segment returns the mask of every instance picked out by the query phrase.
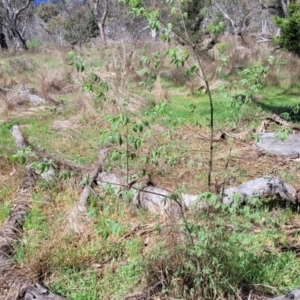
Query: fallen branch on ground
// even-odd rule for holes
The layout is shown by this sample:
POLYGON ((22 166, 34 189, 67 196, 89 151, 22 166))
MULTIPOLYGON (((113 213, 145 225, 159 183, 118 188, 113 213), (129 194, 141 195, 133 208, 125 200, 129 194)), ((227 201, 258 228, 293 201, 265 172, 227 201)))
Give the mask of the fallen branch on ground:
MULTIPOLYGON (((180 217, 183 211, 194 209, 197 210, 202 210, 207 209, 209 205, 204 195, 199 195, 183 194, 177 195, 161 188, 149 185, 139 188, 135 185, 130 189, 134 190, 134 198, 133 203, 150 211, 150 212, 160 214, 161 216, 169 218, 175 216, 180 217)), ((237 187, 225 189, 221 200, 224 205, 231 205, 237 198, 242 203, 249 203, 254 198, 258 198, 262 199, 267 198, 272 198, 290 202, 297 205, 299 201, 299 190, 280 179, 275 177, 256 178, 237 187)), ((113 173, 108 173, 104 172, 99 174, 97 181, 98 185, 111 184, 111 186, 117 190, 119 190, 121 186, 126 186, 123 178, 113 173)))
POLYGON ((85 225, 86 225, 88 221, 87 210, 88 198, 91 192, 92 186, 95 181, 97 177, 103 170, 103 165, 107 157, 108 149, 102 149, 99 154, 99 161, 94 169, 87 177, 87 183, 84 188, 82 192, 79 200, 77 204, 71 212, 68 219, 69 224, 67 228, 78 234, 81 234, 86 231, 85 225))
MULTIPOLYGON (((12 257, 15 243, 19 239, 22 229, 22 227, 27 215, 31 209, 29 203, 31 200, 31 193, 36 183, 36 175, 33 171, 28 170, 15 198, 15 206, 9 218, 3 224, 0 229, 0 296, 5 294, 5 299, 14 300, 20 299, 33 300, 61 300, 66 299, 52 293, 37 283, 31 282, 33 281, 20 273, 15 266, 12 257)), ((25 141, 18 127, 19 126, 14 126, 12 134, 13 134, 18 149, 21 149, 26 146, 25 141)))
POLYGON ((280 296, 273 298, 268 298, 265 300, 300 300, 300 288, 298 288, 290 292, 285 295, 280 296))
POLYGON ((258 128, 256 132, 257 133, 262 133, 266 132, 268 125, 269 127, 270 122, 272 122, 285 127, 289 128, 293 130, 300 131, 300 126, 298 126, 289 122, 286 121, 279 116, 275 114, 274 114, 271 116, 267 117, 263 120, 261 124, 258 128))

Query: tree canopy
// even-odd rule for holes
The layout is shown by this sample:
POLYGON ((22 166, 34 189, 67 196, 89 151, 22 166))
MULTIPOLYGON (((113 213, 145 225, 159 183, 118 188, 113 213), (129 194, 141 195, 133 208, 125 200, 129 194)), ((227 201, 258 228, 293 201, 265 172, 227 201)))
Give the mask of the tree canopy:
POLYGON ((285 18, 275 17, 275 24, 280 30, 280 36, 275 39, 275 43, 279 45, 279 46, 300 56, 300 5, 295 1, 293 1, 288 8, 289 17, 285 18))

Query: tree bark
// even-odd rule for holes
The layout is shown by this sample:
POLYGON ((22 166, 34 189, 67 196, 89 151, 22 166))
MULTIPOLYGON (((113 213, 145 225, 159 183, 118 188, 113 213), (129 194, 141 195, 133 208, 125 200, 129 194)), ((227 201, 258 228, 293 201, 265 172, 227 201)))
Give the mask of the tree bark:
POLYGON ((290 292, 285 295, 280 296, 273 298, 268 298, 265 300, 300 300, 300 288, 298 288, 290 292))
POLYGON ((78 203, 71 212, 68 219, 68 223, 67 229, 72 231, 78 234, 83 234, 86 230, 86 225, 88 220, 87 211, 86 212, 88 202, 88 198, 90 194, 93 185, 99 173, 103 172, 103 166, 105 161, 107 157, 108 151, 107 149, 102 149, 99 154, 99 161, 94 169, 87 177, 88 181, 83 190, 79 199, 78 203))
MULTIPOLYGON (((171 192, 155 186, 147 185, 141 188, 134 185, 131 187, 135 194, 133 204, 144 208, 153 213, 160 214, 162 217, 167 218, 173 217, 180 218, 183 211, 194 209, 199 211, 207 209, 209 205, 204 195, 181 194, 177 195, 171 192)), ((300 196, 299 190, 280 179, 275 177, 265 177, 252 180, 238 186, 226 189, 221 197, 221 202, 226 205, 230 205, 236 201, 242 204, 250 203, 252 199, 257 198, 263 199, 266 198, 272 198, 290 202, 298 205, 300 196)), ((97 178, 97 182, 99 186, 106 184, 111 184, 118 192, 122 186, 123 187, 127 186, 122 177, 112 173, 102 172, 97 178)))
POLYGON ((9 49, 8 48, 6 41, 5 35, 4 33, 0 33, 0 43, 1 49, 5 50, 9 49))
POLYGON ((108 0, 94 0, 94 16, 98 26, 100 33, 100 37, 105 47, 107 44, 106 40, 105 27, 105 23, 107 18, 108 12, 108 0), (103 4, 103 11, 101 15, 99 14, 100 4, 103 4))
POLYGON ((11 31, 15 38, 16 37, 17 37, 21 44, 22 48, 26 50, 28 49, 25 36, 24 35, 20 27, 20 20, 19 20, 22 13, 23 12, 27 9, 32 1, 33 0, 27 0, 25 4, 17 9, 13 6, 12 0, 3 0, 2 2, 4 7, 5 15, 1 15, 0 22, 2 26, 6 27, 6 29, 11 31))

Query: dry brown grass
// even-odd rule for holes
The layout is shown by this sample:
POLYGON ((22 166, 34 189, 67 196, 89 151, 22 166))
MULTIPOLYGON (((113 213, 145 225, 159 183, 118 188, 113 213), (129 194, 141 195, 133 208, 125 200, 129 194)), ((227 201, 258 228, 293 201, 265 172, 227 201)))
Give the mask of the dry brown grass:
POLYGON ((167 74, 167 79, 174 83, 176 87, 177 86, 182 86, 186 83, 187 79, 186 74, 185 76, 186 70, 184 67, 174 67, 170 69, 167 74))
POLYGON ((274 54, 276 60, 275 65, 271 67, 269 71, 265 80, 268 85, 281 87, 284 88, 295 86, 299 86, 300 74, 300 64, 299 57, 292 53, 284 52, 274 54))
POLYGON ((0 97, 2 100, 4 112, 5 110, 10 111, 24 109, 24 107, 29 100, 28 96, 21 94, 18 92, 13 92, 9 93, 4 96, 0 97))
POLYGON ((97 109, 94 102, 93 97, 91 94, 84 93, 83 91, 76 93, 76 95, 74 95, 73 104, 72 103, 73 109, 74 109, 79 112, 80 112, 81 115, 86 117, 90 119, 92 119, 97 116, 97 109))
POLYGON ((154 87, 152 91, 153 95, 154 95, 154 99, 155 103, 163 102, 168 101, 170 97, 168 93, 168 90, 163 88, 161 84, 161 79, 160 75, 158 75, 155 82, 154 87))
POLYGON ((27 55, 26 58, 22 56, 16 56, 13 58, 8 59, 9 64, 11 69, 14 73, 15 75, 22 74, 26 72, 32 72, 36 70, 37 66, 30 55, 27 55))
POLYGON ((286 82, 288 86, 299 85, 300 75, 300 62, 299 57, 292 53, 283 53, 282 58, 282 59, 286 61, 285 71, 287 76, 286 77, 286 82))
POLYGON ((16 86, 17 86, 18 83, 16 78, 14 77, 5 77, 7 76, 3 77, 3 80, 1 86, 2 88, 11 89, 16 86))
POLYGON ((60 70, 58 71, 53 71, 42 69, 42 70, 38 76, 39 87, 39 91, 42 97, 43 98, 47 101, 53 97, 54 97, 59 94, 64 94, 66 89, 68 93, 69 91, 70 93, 70 88, 68 74, 66 74, 60 70))

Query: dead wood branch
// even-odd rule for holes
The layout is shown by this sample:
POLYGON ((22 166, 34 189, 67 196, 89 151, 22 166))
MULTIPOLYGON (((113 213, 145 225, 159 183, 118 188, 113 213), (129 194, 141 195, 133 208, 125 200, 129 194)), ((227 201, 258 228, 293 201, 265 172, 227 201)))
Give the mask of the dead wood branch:
POLYGON ((70 229, 74 232, 78 234, 82 234, 85 230, 85 225, 88 221, 87 213, 86 208, 87 210, 88 199, 93 185, 97 178, 98 174, 103 171, 103 166, 108 154, 108 149, 106 148, 100 151, 99 156, 99 161, 96 166, 93 170, 87 177, 87 183, 84 188, 79 199, 78 203, 71 212, 69 216, 68 222, 69 224, 68 229, 70 229))
POLYGON ((298 288, 290 292, 285 295, 280 296, 278 297, 272 298, 268 298, 265 300, 300 300, 300 288, 298 288))
POLYGON ((254 142, 254 146, 261 154, 272 155, 290 158, 291 159, 296 159, 300 157, 300 134, 291 134, 286 136, 286 139, 283 140, 279 138, 277 134, 269 132, 267 133, 262 133, 257 135, 259 139, 255 144, 254 142))
POLYGON ((12 129, 12 134, 15 140, 15 141, 17 148, 17 149, 21 150, 21 149, 26 147, 26 143, 24 138, 19 128, 19 126, 15 125, 14 125, 12 129))
POLYGON ((281 180, 280 178, 270 177, 266 177, 262 178, 258 178, 245 183, 237 187, 230 188, 225 190, 222 201, 225 204, 232 204, 237 197, 243 203, 248 203, 251 199, 256 198, 264 199, 265 198, 273 198, 283 200, 297 204, 299 200, 298 197, 297 189, 281 180))
MULTIPOLYGON (((5 294, 5 299, 10 300, 26 299, 27 300, 59 300, 66 299, 52 293, 37 283, 33 282, 25 276, 20 273, 14 265, 14 262, 12 258, 14 247, 21 234, 23 224, 28 213, 30 212, 31 208, 29 204, 31 199, 31 194, 37 180, 36 174, 29 170, 26 175, 15 197, 15 206, 9 218, 4 223, 0 229, 0 297, 5 294)), ((22 135, 17 125, 13 127, 13 134, 17 147, 21 149, 26 146, 22 135)))
POLYGON ((279 117, 279 116, 275 114, 272 116, 267 118, 267 120, 275 122, 275 123, 280 125, 283 126, 291 128, 291 129, 299 131, 300 129, 300 127, 286 121, 279 117))
POLYGON ((22 229, 22 226, 29 211, 30 211, 30 207, 28 204, 31 199, 31 193, 32 189, 35 185, 36 180, 34 174, 31 172, 27 172, 27 175, 23 181, 15 198, 15 207, 11 215, 2 226, 0 230, 0 261, 1 271, 11 267, 12 265, 11 256, 13 252, 13 247, 19 236, 22 229))
POLYGON ((279 116, 275 114, 274 114, 271 116, 266 118, 263 122, 267 122, 268 123, 273 122, 279 125, 289 128, 293 130, 300 131, 300 126, 293 124, 284 120, 279 116))
MULTIPOLYGON (((133 203, 150 211, 150 212, 159 214, 164 217, 177 216, 181 216, 183 210, 203 210, 208 208, 208 204, 205 198, 201 200, 201 195, 182 194, 177 196, 166 190, 153 186, 147 186, 140 188, 133 186, 132 188, 135 192, 133 203)), ((298 190, 294 187, 286 183, 279 178, 273 177, 265 177, 263 178, 258 178, 247 182, 237 187, 225 189, 221 200, 223 204, 230 205, 237 199, 239 199, 240 203, 248 203, 254 198, 258 198, 263 199, 268 198, 272 198, 290 202, 297 205, 299 201, 298 196, 298 190)), ((122 178, 112 173, 100 173, 97 179, 98 185, 109 184, 113 187, 118 190, 123 184, 122 178)))

